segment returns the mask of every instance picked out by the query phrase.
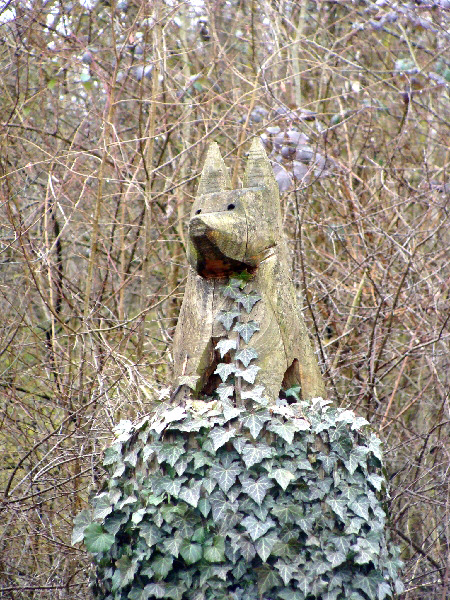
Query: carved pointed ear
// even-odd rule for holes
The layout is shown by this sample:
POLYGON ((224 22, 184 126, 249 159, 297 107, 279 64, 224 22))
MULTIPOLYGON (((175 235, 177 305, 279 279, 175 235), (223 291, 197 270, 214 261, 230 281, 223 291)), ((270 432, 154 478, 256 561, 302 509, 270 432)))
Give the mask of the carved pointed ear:
POLYGON ((244 187, 256 187, 260 186, 273 187, 277 187, 276 181, 273 172, 272 167, 260 138, 256 137, 253 141, 250 149, 243 181, 244 187))
POLYGON ((210 193, 223 191, 231 189, 231 183, 226 165, 221 155, 218 143, 212 142, 208 149, 197 192, 197 196, 210 193))

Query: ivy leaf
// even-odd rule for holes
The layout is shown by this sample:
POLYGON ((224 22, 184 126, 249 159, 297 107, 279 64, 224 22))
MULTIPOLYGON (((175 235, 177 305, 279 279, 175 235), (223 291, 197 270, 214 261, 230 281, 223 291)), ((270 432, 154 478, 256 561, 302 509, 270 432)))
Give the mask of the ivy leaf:
POLYGON ((336 423, 337 422, 342 422, 348 424, 352 423, 355 419, 355 414, 352 410, 348 409, 338 409, 338 412, 335 418, 336 423))
POLYGON ((229 363, 219 363, 217 366, 216 371, 215 369, 214 374, 219 374, 219 375, 221 379, 224 383, 229 376, 229 375, 236 372, 237 371, 237 367, 233 364, 229 363))
POLYGON ((248 314, 250 313, 256 303, 261 300, 261 295, 254 293, 248 294, 239 294, 235 299, 237 304, 241 304, 248 314))
MULTIPOLYGON (((186 587, 183 585, 166 585, 164 596, 165 598, 169 598, 173 600, 182 600, 183 594, 186 590, 186 587)), ((146 586, 145 590, 148 586, 146 586)))
POLYGON ((332 542, 335 549, 340 551, 345 554, 346 556, 348 552, 350 547, 350 539, 346 536, 345 536, 341 534, 339 535, 334 535, 330 536, 329 541, 332 542))
POLYGON ((74 525, 71 541, 72 545, 82 541, 84 537, 84 532, 86 528, 92 523, 92 515, 90 510, 85 509, 76 515, 73 521, 74 525))
POLYGON ((298 519, 297 524, 300 529, 309 536, 312 534, 314 524, 316 520, 315 516, 311 515, 307 515, 309 516, 304 516, 298 519))
POLYGON ((217 320, 222 323, 222 324, 226 330, 226 331, 230 331, 231 328, 233 324, 235 318, 239 317, 240 313, 241 312, 234 310, 230 310, 232 311, 223 311, 217 316, 217 320))
POLYGON ((139 450, 135 448, 124 456, 124 462, 125 462, 130 465, 130 466, 135 467, 137 463, 138 451, 139 450))
POLYGON ((161 449, 157 451, 157 455, 158 463, 160 464, 164 462, 168 463, 172 468, 178 460, 185 452, 185 450, 183 446, 172 444, 164 444, 161 449))
POLYGON ((328 498, 324 500, 332 510, 336 514, 343 520, 341 521, 346 521, 347 515, 347 507, 348 503, 345 498, 328 498))
POLYGON ((261 598, 264 593, 281 584, 281 580, 277 573, 271 566, 267 565, 262 566, 254 570, 257 572, 257 579, 258 591, 261 598))
POLYGON ((117 436, 117 442, 126 442, 131 438, 133 429, 133 423, 129 420, 121 420, 113 429, 114 434, 117 436))
POLYGON ((133 581, 137 568, 138 568, 137 561, 133 561, 127 556, 123 556, 117 560, 115 564, 117 568, 116 569, 112 577, 112 588, 113 590, 124 587, 133 581))
POLYGON ((223 405, 223 415, 226 423, 227 422, 237 417, 242 413, 244 409, 242 408, 238 408, 224 402, 223 405))
POLYGON ((242 520, 241 525, 245 527, 250 536, 253 541, 255 541, 260 537, 265 534, 268 530, 275 526, 275 522, 272 520, 270 518, 263 522, 257 519, 253 515, 249 515, 244 519, 242 520))
POLYGON ((235 428, 229 429, 224 429, 220 427, 214 427, 209 433, 209 437, 212 442, 213 448, 215 452, 222 446, 226 443, 234 436, 235 432, 235 428))
POLYGON ((317 455, 317 459, 321 461, 322 465, 323 468, 326 474, 330 474, 332 472, 337 460, 337 457, 335 453, 331 452, 330 454, 320 453, 317 455))
POLYGON ((161 540, 161 533, 159 529, 153 524, 147 521, 145 521, 139 525, 139 536, 143 537, 148 547, 150 548, 156 544, 161 540))
POLYGON ((215 488, 217 484, 217 482, 211 478, 203 478, 202 481, 202 485, 205 490, 208 494, 211 494, 215 488))
POLYGON ((341 497, 346 499, 349 503, 355 500, 357 496, 362 492, 361 488, 355 484, 352 485, 346 482, 340 482, 339 486, 338 486, 341 492, 341 497))
MULTIPOLYGON (((331 590, 326 592, 322 597, 323 600, 337 600, 341 593, 342 589, 340 588, 335 588, 331 590)), ((348 600, 356 600, 358 599, 351 597, 350 596, 348 600)), ((363 600, 364 599, 360 596, 359 600, 363 600)))
POLYGON ((246 474, 244 474, 239 477, 241 482, 243 491, 253 500, 260 506, 265 497, 268 490, 273 486, 273 482, 266 476, 262 476, 255 480, 251 478, 246 474))
POLYGON ((222 289, 222 293, 224 297, 229 297, 233 299, 238 298, 241 294, 240 290, 243 281, 235 278, 230 278, 227 282, 222 289))
POLYGON ((352 450, 347 461, 344 461, 345 466, 352 476, 359 465, 366 465, 367 458, 367 454, 369 451, 369 449, 365 447, 359 447, 352 450))
POLYGON ((243 436, 240 436, 232 439, 232 444, 234 447, 238 454, 242 455, 244 447, 245 447, 247 443, 247 439, 243 436))
POLYGON ((385 484, 385 477, 381 476, 374 473, 369 475, 368 475, 367 479, 377 491, 381 491, 383 484, 385 484))
MULTIPOLYGON (((164 416, 164 420, 168 423, 176 421, 179 421, 183 419, 187 416, 186 410, 181 406, 177 406, 165 412, 163 416, 164 416)), ((198 379, 201 377, 195 377, 198 379)), ((191 388, 194 389, 196 388, 191 388)))
POLYGON ((373 433, 372 433, 369 440, 369 449, 376 458, 381 462, 383 462, 383 455, 381 449, 381 448, 383 444, 379 437, 373 433))
POLYGON ((206 518, 209 513, 211 509, 211 506, 208 498, 201 497, 199 500, 198 504, 198 508, 203 516, 204 517, 206 518))
POLYGON ((298 519, 304 516, 302 507, 300 505, 291 503, 286 505, 277 505, 272 508, 270 512, 275 517, 276 517, 281 524, 285 524, 296 523, 298 519))
POLYGON ((200 497, 200 493, 202 485, 202 481, 200 480, 193 483, 192 482, 190 487, 185 487, 180 490, 179 497, 182 500, 196 508, 200 497))
POLYGON ((227 577, 228 571, 233 567, 229 566, 214 566, 216 567, 212 567, 212 571, 213 575, 214 576, 223 581, 227 581, 227 577))
POLYGON ((94 507, 93 520, 102 520, 111 513, 113 509, 111 503, 108 492, 105 492, 95 497, 93 501, 94 507))
POLYGON ((188 565, 193 564, 201 559, 203 554, 202 548, 201 544, 195 543, 184 542, 180 549, 180 554, 188 565))
POLYGON ((329 434, 330 440, 332 443, 337 441, 341 438, 348 439, 349 435, 347 423, 343 422, 337 422, 336 426, 331 428, 329 434))
POLYGON ((274 546, 278 539, 275 534, 272 533, 257 540, 255 544, 255 548, 258 554, 261 558, 263 562, 266 562, 271 553, 274 546))
POLYGON ((284 440, 290 445, 293 441, 295 432, 298 430, 292 423, 286 422, 282 422, 277 419, 273 419, 267 427, 268 430, 275 433, 284 440))
POLYGON ((274 478, 283 490, 285 491, 287 487, 292 480, 296 479, 296 477, 293 473, 286 469, 282 468, 279 468, 272 471, 269 475, 270 478, 274 478))
POLYGON ((261 462, 263 459, 272 457, 274 453, 274 449, 270 447, 265 444, 261 444, 253 445, 248 444, 243 447, 242 453, 242 457, 248 470, 252 466, 261 462))
POLYGON ((175 471, 177 475, 181 477, 181 476, 185 471, 187 467, 188 463, 189 462, 185 459, 178 461, 175 466, 175 471))
POLYGON ((103 524, 104 529, 109 533, 113 535, 116 535, 120 529, 121 525, 125 524, 128 520, 128 516, 126 513, 119 511, 114 511, 111 515, 107 517, 103 524))
POLYGON ((254 545, 248 538, 242 535, 236 534, 232 534, 231 541, 232 545, 235 549, 239 550, 242 556, 247 563, 250 563, 255 556, 256 552, 254 545))
POLYGON ((113 464, 120 460, 121 456, 121 452, 122 444, 120 443, 116 443, 106 449, 104 453, 103 464, 105 467, 113 464))
POLYGON ((137 502, 137 497, 132 494, 129 496, 124 497, 116 506, 116 509, 121 510, 126 506, 134 503, 137 502))
POLYGON ((243 365, 247 368, 251 361, 252 360, 257 358, 258 354, 255 349, 251 347, 248 347, 241 350, 237 353, 235 357, 236 359, 241 361, 243 365))
POLYGON ((253 365, 244 370, 238 370, 236 371, 236 375, 243 378, 246 381, 251 384, 253 384, 256 378, 257 374, 260 369, 260 367, 255 365, 253 365))
POLYGON ((136 511, 133 511, 131 518, 133 524, 136 525, 140 523, 144 517, 147 511, 146 508, 142 508, 136 511))
POLYGON ((213 546, 206 546, 203 551, 203 556, 205 560, 212 563, 225 561, 225 542, 224 537, 218 535, 213 538, 213 546))
POLYGON ((222 492, 217 492, 209 497, 211 505, 214 522, 219 522, 224 519, 228 512, 233 511, 235 507, 234 507, 232 503, 228 501, 222 492))
POLYGON ((385 581, 378 583, 378 600, 384 600, 387 596, 389 599, 392 595, 392 590, 390 585, 385 581))
POLYGON ((215 348, 218 349, 221 357, 222 358, 232 349, 236 349, 237 347, 237 341, 236 339, 232 339, 224 338, 226 339, 222 339, 216 344, 215 348))
POLYGON ((360 547, 354 558, 354 560, 357 564, 364 565, 362 564, 367 564, 375 558, 373 557, 377 556, 377 554, 373 552, 373 550, 367 547, 360 547))
POLYGON ((156 583, 150 583, 145 586, 141 596, 142 600, 146 599, 147 600, 151 597, 158 599, 165 597, 166 593, 166 588, 164 584, 160 582, 156 583))
POLYGON ((126 467, 124 463, 122 462, 118 462, 114 471, 111 475, 111 478, 114 479, 121 477, 125 471, 126 467))
POLYGON ((178 497, 182 485, 185 481, 187 477, 183 477, 183 478, 172 479, 168 479, 168 481, 164 484, 164 488, 167 493, 175 497, 178 497))
POLYGON ((346 561, 346 554, 340 550, 332 550, 326 552, 326 556, 327 560, 331 563, 332 567, 335 568, 340 565, 346 561))
POLYGON ((143 449, 143 461, 146 462, 149 458, 155 454, 158 449, 162 447, 162 443, 157 442, 159 443, 150 443, 145 445, 143 449))
POLYGON ((285 585, 288 585, 290 581, 298 570, 297 565, 291 563, 287 563, 279 559, 274 566, 278 571, 285 585))
POLYGON ((232 463, 227 465, 219 464, 212 467, 211 472, 211 477, 216 480, 221 490, 225 493, 229 492, 228 491, 236 481, 236 477, 241 473, 242 469, 236 461, 232 463))
POLYGON ((278 597, 279 597, 283 600, 304 600, 305 596, 302 592, 297 590, 293 590, 288 588, 289 589, 283 589, 277 593, 278 597))
POLYGON ((172 569, 173 561, 173 556, 160 556, 151 562, 151 567, 155 574, 156 578, 161 580, 165 578, 172 569))
POLYGON ((216 391, 218 395, 221 402, 224 402, 233 395, 234 391, 234 385, 226 384, 227 383, 222 383, 217 387, 216 391))
POLYGON ((362 417, 354 415, 354 417, 351 423, 351 429, 354 430, 358 430, 362 427, 366 425, 370 425, 369 421, 362 417))
POLYGON ((94 554, 108 551, 114 543, 115 539, 113 535, 106 533, 101 525, 97 523, 92 523, 84 529, 84 542, 88 551, 94 554))
POLYGON ((357 515, 361 517, 367 521, 369 520, 369 515, 368 511, 369 507, 369 501, 365 495, 361 495, 349 505, 350 509, 357 515))
MULTIPOLYGON (((281 405, 271 405, 271 410, 272 414, 277 414, 282 416, 286 419, 292 420, 294 417, 294 412, 290 407, 290 406, 285 404, 281 405)), ((281 398, 281 402, 285 402, 285 400, 281 398)))
POLYGON ((128 595, 128 600, 148 600, 149 596, 141 586, 134 586, 134 584, 128 595))
POLYGON ((313 579, 309 573, 300 571, 300 573, 294 577, 297 584, 298 588, 302 591, 305 597, 309 595, 311 590, 312 582, 313 584, 313 579))
POLYGON ((261 411, 253 413, 247 414, 242 420, 243 426, 249 428, 250 432, 254 439, 257 438, 266 421, 270 419, 270 414, 266 411, 261 411))
POLYGON ((260 326, 257 322, 253 321, 249 321, 245 323, 236 323, 232 331, 237 331, 242 339, 247 343, 249 342, 254 333, 260 330, 260 326))
POLYGON ((354 534, 352 533, 358 534, 360 530, 362 525, 366 522, 365 519, 361 519, 360 517, 355 517, 350 519, 350 523, 346 526, 345 531, 346 534, 349 535, 354 534))
POLYGON ((382 575, 378 572, 372 572, 367 575, 359 574, 355 575, 353 582, 354 587, 360 589, 367 594, 370 600, 378 600, 378 586, 382 583, 384 583, 384 579, 382 575))
POLYGON ((264 386, 258 385, 259 386, 254 386, 251 390, 247 391, 241 391, 241 397, 243 401, 248 399, 253 400, 259 404, 265 406, 268 402, 267 398, 262 396, 265 390, 264 386))
POLYGON ((206 465, 211 466, 213 463, 211 458, 207 456, 201 451, 198 451, 193 454, 194 462, 194 470, 196 471, 200 469, 204 466, 206 465))
POLYGON ((300 400, 300 394, 301 388, 298 384, 297 386, 293 386, 285 391, 285 394, 286 398, 291 397, 293 397, 298 403, 300 400))

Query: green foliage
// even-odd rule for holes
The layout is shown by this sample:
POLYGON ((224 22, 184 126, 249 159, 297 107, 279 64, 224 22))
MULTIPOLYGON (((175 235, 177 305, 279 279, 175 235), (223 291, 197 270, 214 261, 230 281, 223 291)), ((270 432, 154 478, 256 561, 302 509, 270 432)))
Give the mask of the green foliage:
MULTIPOLYGON (((233 363, 220 363, 216 371, 223 381, 214 397, 190 402, 184 407, 164 404, 135 427, 128 421, 118 424, 116 442, 106 451, 103 463, 108 475, 104 490, 93 499, 93 512, 83 511, 75 520, 73 543, 83 541, 92 554, 96 573, 93 589, 96 599, 109 600, 168 598, 253 600, 278 597, 284 600, 342 599, 384 600, 403 590, 396 573, 400 565, 397 549, 389 546, 381 493, 387 485, 382 474, 382 456, 378 437, 366 429, 367 422, 345 409, 333 408, 321 397, 309 402, 299 401, 299 389, 288 390, 286 396, 296 401, 292 405, 281 399, 274 405, 265 408, 264 387, 254 383, 259 367, 247 365, 258 357, 255 350, 224 339, 217 344, 222 357, 230 352, 233 363), (237 361, 244 363, 245 372, 237 366, 237 361)), ((246 282, 233 277, 225 290, 236 306, 243 305, 241 291, 246 282)), ((247 343, 251 336, 242 335, 239 321, 234 328, 247 343)), ((218 315, 227 332, 232 326, 218 315)), ((235 309, 233 319, 240 317, 240 310, 235 309)))
POLYGON ((321 399, 284 406, 285 414, 274 416, 256 406, 246 409, 235 418, 227 420, 223 403, 219 399, 202 405, 192 403, 172 421, 172 407, 162 405, 156 414, 123 433, 105 459, 108 477, 104 491, 94 498, 91 516, 84 510, 76 519, 73 542, 83 540, 96 565, 95 597, 103 599, 224 597, 231 592, 238 598, 322 598, 325 593, 338 600, 352 596, 373 600, 388 598, 402 589, 395 573, 400 566, 396 548, 389 548, 385 525, 385 515, 378 492, 384 485, 376 435, 353 428, 348 411, 333 408, 321 399), (137 455, 136 465, 126 461, 130 454, 137 455), (298 420, 309 425, 296 426, 298 420))

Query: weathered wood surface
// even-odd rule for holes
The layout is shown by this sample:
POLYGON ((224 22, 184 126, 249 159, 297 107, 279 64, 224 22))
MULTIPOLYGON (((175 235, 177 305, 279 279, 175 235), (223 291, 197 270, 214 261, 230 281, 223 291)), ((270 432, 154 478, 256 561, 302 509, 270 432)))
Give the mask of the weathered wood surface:
POLYGON ((199 186, 197 198, 192 207, 189 226, 188 259, 190 265, 188 279, 174 340, 174 384, 178 385, 182 376, 192 377, 194 394, 211 393, 219 381, 213 374, 219 360, 213 348, 220 338, 229 335, 216 319, 217 315, 231 304, 231 300, 224 297, 222 291, 230 275, 246 270, 254 274, 246 288, 256 291, 262 298, 248 316, 243 310, 240 321, 258 321, 261 329, 251 338, 251 345, 258 353, 257 365, 261 368, 256 382, 265 386, 267 398, 274 403, 280 390, 298 383, 301 387, 301 396, 306 399, 325 395, 323 379, 309 338, 288 268, 286 242, 283 235, 278 186, 274 178, 271 166, 261 142, 257 138, 251 148, 244 179, 244 189, 231 190, 226 166, 215 143, 210 146, 199 186))

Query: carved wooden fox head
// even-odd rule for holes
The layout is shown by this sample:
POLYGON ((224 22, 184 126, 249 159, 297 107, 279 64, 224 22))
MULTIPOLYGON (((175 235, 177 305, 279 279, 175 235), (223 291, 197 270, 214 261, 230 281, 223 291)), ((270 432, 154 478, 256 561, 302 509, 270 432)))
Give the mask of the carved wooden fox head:
POLYGON ((270 163, 260 140, 256 138, 251 147, 244 179, 244 188, 239 190, 230 190, 231 185, 225 164, 216 143, 210 145, 199 185, 198 194, 192 208, 189 226, 188 260, 197 273, 206 278, 226 277, 233 273, 246 269, 250 272, 254 271, 262 260, 273 254, 281 238, 281 212, 278 189, 270 163))

